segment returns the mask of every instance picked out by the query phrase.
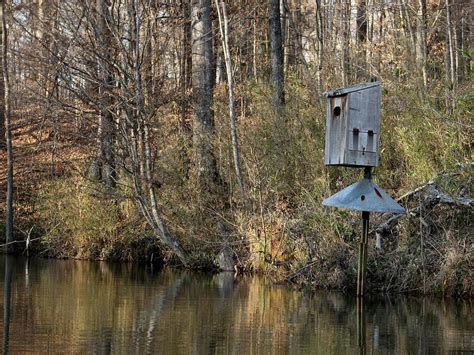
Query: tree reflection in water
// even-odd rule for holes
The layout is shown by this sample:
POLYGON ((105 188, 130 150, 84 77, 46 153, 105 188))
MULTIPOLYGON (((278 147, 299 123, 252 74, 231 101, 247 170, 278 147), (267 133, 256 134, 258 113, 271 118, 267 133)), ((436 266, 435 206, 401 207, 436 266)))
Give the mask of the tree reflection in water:
POLYGON ((13 260, 12 256, 6 255, 4 258, 4 262, 5 266, 4 271, 3 297, 3 331, 2 354, 8 354, 9 336, 10 325, 11 309, 11 288, 13 268, 13 260))
POLYGON ((11 352, 114 353, 149 353, 190 354, 213 353, 302 353, 306 354, 401 353, 428 353, 432 354, 474 349, 474 322, 471 302, 410 297, 380 298, 368 298, 364 301, 362 314, 358 309, 356 297, 333 292, 306 293, 275 285, 261 277, 238 276, 228 273, 211 275, 164 269, 154 273, 139 266, 77 261, 31 260, 28 278, 10 271, 24 268, 25 259, 15 259, 12 264, 6 263, 3 271, 4 347, 8 346, 11 352), (7 312, 9 298, 11 292, 12 312, 7 312))

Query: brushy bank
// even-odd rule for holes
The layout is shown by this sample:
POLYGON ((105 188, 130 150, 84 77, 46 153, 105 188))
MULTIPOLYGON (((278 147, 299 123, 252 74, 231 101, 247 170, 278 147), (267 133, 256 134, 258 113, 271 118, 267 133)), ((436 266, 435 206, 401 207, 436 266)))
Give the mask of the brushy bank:
MULTIPOLYGON (((350 289, 354 287, 360 226, 360 214, 326 208, 321 205, 322 199, 361 178, 360 170, 344 168, 326 168, 323 163, 325 109, 323 101, 313 89, 289 75, 287 84, 286 126, 277 126, 272 119, 270 87, 256 82, 249 82, 237 88, 239 118, 238 127, 246 190, 245 196, 238 191, 232 165, 225 86, 217 86, 215 94, 216 136, 214 146, 223 183, 222 197, 210 207, 198 193, 192 178, 186 177, 191 154, 188 134, 176 128, 180 109, 171 103, 158 109, 155 116, 157 130, 155 146, 159 155, 154 178, 159 187, 158 196, 165 219, 171 231, 193 255, 195 267, 210 267, 223 245, 233 249, 238 268, 268 273, 279 280, 286 280, 308 287, 350 289)), ((455 197, 472 197, 472 134, 470 124, 473 101, 468 89, 459 88, 449 108, 437 97, 436 87, 432 97, 421 100, 415 88, 386 84, 383 93, 381 166, 376 171, 377 183, 394 196, 399 196, 439 175, 436 186, 440 191, 455 197)), ((159 245, 130 200, 124 191, 113 193, 73 172, 58 177, 43 179, 34 194, 35 208, 22 223, 26 226, 34 224, 36 233, 43 235, 37 251, 49 256, 135 261, 158 257, 173 264, 173 255, 159 245)), ((369 255, 369 289, 384 292, 417 292, 473 295, 474 238, 472 234, 472 207, 434 203, 401 219, 384 234, 382 251, 377 253, 371 248, 369 255)), ((423 202, 425 190, 402 201, 410 211, 423 202)), ((372 238, 377 227, 385 222, 390 216, 376 216, 371 222, 372 238)), ((79 170, 86 171, 86 163, 79 170)))
POLYGON ((144 226, 130 200, 112 198, 101 186, 77 176, 65 178, 58 178, 45 182, 36 197, 37 206, 38 226, 42 234, 41 249, 47 256, 61 258, 75 258, 109 260, 128 261, 147 259, 152 257, 161 258, 160 249, 156 239, 144 226))

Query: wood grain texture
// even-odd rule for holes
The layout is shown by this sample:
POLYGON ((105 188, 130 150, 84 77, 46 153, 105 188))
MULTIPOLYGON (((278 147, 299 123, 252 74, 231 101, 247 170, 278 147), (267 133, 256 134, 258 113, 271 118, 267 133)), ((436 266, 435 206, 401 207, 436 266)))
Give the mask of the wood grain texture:
POLYGON ((372 83, 358 85, 344 89, 339 89, 328 94, 327 103, 325 156, 325 165, 360 166, 378 166, 379 158, 381 90, 380 84, 376 85, 372 83))

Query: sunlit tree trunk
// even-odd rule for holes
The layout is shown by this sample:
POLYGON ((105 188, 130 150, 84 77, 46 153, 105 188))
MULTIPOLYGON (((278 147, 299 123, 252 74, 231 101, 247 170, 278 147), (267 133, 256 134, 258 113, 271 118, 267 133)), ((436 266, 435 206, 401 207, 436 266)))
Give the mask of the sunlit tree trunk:
POLYGON ((257 30, 258 24, 258 8, 257 8, 255 13, 255 17, 252 22, 253 24, 253 52, 252 59, 253 75, 255 80, 258 81, 258 73, 257 69, 258 61, 259 45, 258 40, 259 38, 257 30))
POLYGON ((324 48, 324 28, 322 12, 321 4, 321 0, 316 0, 316 27, 317 45, 316 50, 317 48, 317 73, 316 75, 318 88, 321 92, 323 90, 322 85, 322 72, 323 68, 324 48))
POLYGON ((222 39, 222 44, 227 76, 229 103, 229 107, 230 127, 233 155, 235 172, 242 195, 245 193, 245 189, 241 171, 240 156, 238 144, 236 118, 234 94, 233 76, 232 69, 232 63, 229 45, 228 23, 226 6, 225 2, 219 0, 215 0, 218 13, 220 27, 220 31, 222 39))
POLYGON ((422 89, 426 89, 427 85, 427 48, 427 33, 426 35, 427 27, 427 17, 426 0, 419 0, 418 17, 417 39, 417 43, 418 47, 416 52, 417 56, 417 61, 421 72, 422 82, 422 89))
POLYGON ((189 256, 177 239, 171 234, 164 221, 160 210, 153 181, 154 159, 151 147, 150 118, 146 113, 145 98, 141 69, 142 58, 143 54, 140 35, 141 31, 141 6, 139 0, 131 0, 128 7, 128 12, 130 20, 130 37, 131 77, 133 84, 133 90, 131 99, 133 106, 127 108, 130 126, 128 130, 130 144, 128 145, 129 155, 132 162, 132 177, 136 200, 141 213, 162 243, 171 249, 185 266, 189 266, 189 256))
MULTIPOLYGON (((346 86, 349 84, 350 60, 350 21, 351 15, 350 0, 342 0, 341 4, 343 11, 341 11, 341 16, 342 38, 342 72, 343 85, 346 86)), ((360 59, 359 62, 360 65, 360 59)))
POLYGON ((2 83, 0 90, 0 99, 4 118, 5 130, 5 140, 7 152, 7 180, 6 203, 5 213, 6 215, 5 231, 6 243, 7 243, 13 240, 13 189, 14 185, 13 176, 13 155, 12 130, 10 106, 10 88, 8 66, 8 37, 5 4, 6 0, 1 0, 0 7, 0 15, 2 23, 1 29, 2 29, 1 37, 2 47, 1 57, 2 69, 2 77, 0 80, 2 83))
POLYGON ((458 50, 461 54, 458 72, 459 78, 462 81, 468 79, 471 68, 471 60, 467 59, 465 55, 469 49, 469 46, 472 46, 472 41, 469 41, 471 33, 469 17, 466 15, 472 13, 467 4, 470 3, 468 0, 461 0, 457 8, 458 14, 457 18, 458 22, 457 30, 458 34, 458 50))
POLYGON ((445 0, 446 10, 446 22, 447 44, 447 56, 449 60, 449 82, 453 85, 455 84, 455 80, 456 76, 455 71, 455 65, 453 47, 452 25, 451 16, 451 5, 449 0, 445 0))
POLYGON ((357 63, 357 79, 360 80, 367 76, 367 61, 366 46, 368 25, 367 21, 367 17, 366 0, 357 0, 357 16, 356 20, 357 30, 357 44, 359 52, 357 63))

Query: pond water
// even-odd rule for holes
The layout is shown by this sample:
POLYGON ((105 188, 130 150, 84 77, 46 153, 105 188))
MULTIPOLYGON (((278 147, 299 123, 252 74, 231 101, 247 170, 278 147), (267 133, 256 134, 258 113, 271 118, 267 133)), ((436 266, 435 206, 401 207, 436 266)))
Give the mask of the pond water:
POLYGON ((358 305, 355 297, 338 293, 318 292, 313 294, 295 291, 287 287, 275 285, 263 278, 228 274, 213 275, 178 271, 170 269, 155 270, 131 264, 114 264, 102 262, 69 261, 0 257, 2 300, 2 348, 4 353, 102 353, 207 354, 403 354, 474 353, 474 307, 473 302, 410 297, 371 298, 358 305))

